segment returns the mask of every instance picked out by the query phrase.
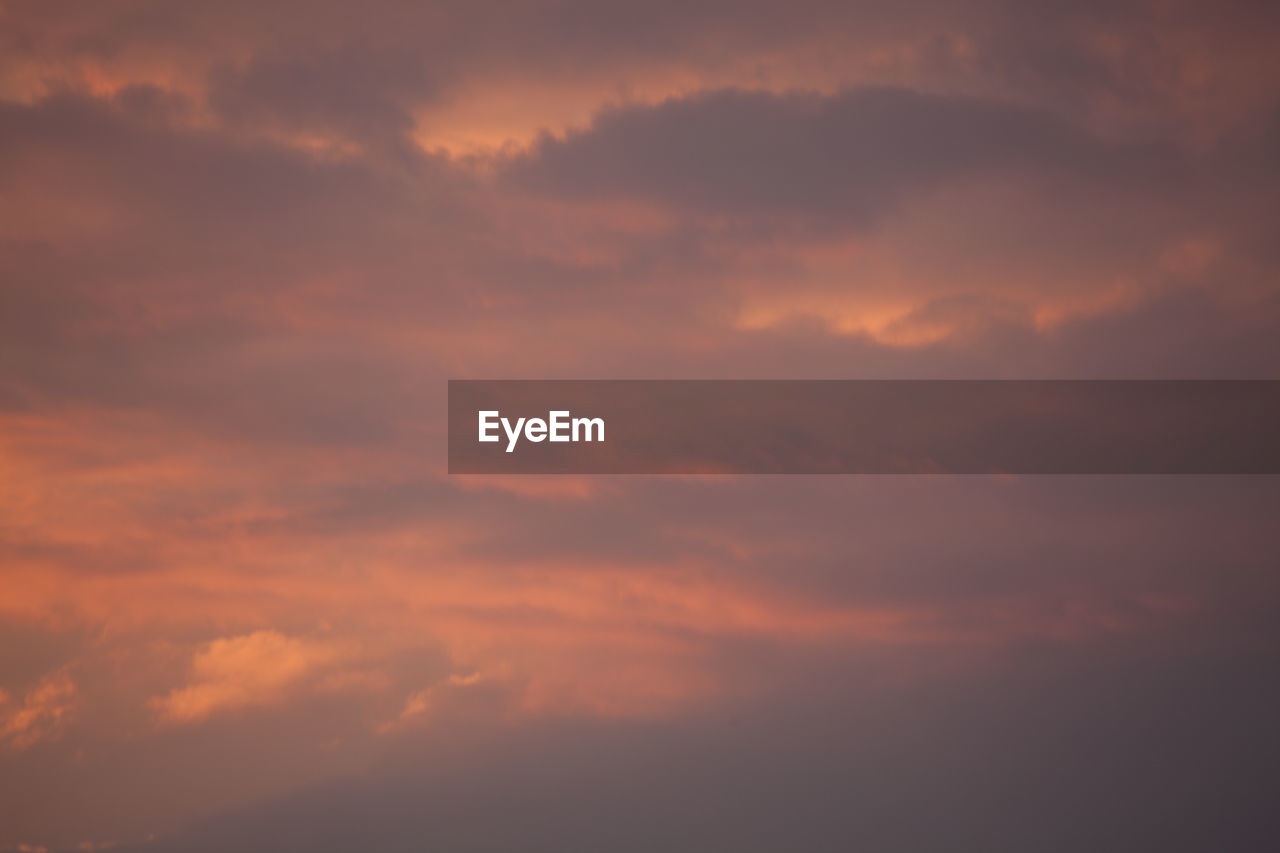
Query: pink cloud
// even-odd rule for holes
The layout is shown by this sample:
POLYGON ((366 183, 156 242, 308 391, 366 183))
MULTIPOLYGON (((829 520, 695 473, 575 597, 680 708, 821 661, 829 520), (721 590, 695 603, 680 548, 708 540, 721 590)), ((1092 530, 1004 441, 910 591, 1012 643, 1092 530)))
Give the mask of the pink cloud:
POLYGON ((249 634, 218 639, 206 644, 192 659, 189 684, 150 700, 149 704, 162 721, 169 723, 191 723, 200 722, 217 713, 246 708, 268 706, 281 702, 304 678, 338 659, 337 650, 330 644, 289 637, 272 630, 260 630, 249 634))
POLYGON ((60 671, 47 676, 27 692, 21 702, 0 689, 0 743, 12 749, 23 750, 42 740, 56 739, 60 735, 65 722, 79 702, 76 686, 67 673, 60 671))

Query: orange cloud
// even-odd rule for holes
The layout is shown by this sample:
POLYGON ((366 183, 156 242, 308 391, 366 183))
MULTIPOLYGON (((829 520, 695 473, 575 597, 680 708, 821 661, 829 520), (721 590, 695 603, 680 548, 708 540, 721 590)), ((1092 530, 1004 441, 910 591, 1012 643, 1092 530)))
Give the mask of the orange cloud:
POLYGON ((407 697, 397 718, 383 723, 375 730, 380 734, 387 734, 398 730, 427 716, 440 700, 442 694, 474 686, 490 679, 484 674, 477 671, 465 675, 453 674, 447 678, 430 686, 412 693, 407 697))
POLYGON ((16 750, 23 750, 42 740, 56 738, 61 732, 65 720, 78 704, 77 688, 66 672, 57 672, 46 677, 26 694, 21 704, 4 691, 0 690, 0 743, 16 750))
POLYGON ((251 707, 272 705, 282 700, 290 689, 312 672, 336 659, 336 650, 330 645, 288 637, 275 631, 262 630, 245 635, 219 639, 206 644, 195 656, 191 665, 191 684, 171 690, 166 696, 153 698, 149 703, 163 721, 171 723, 190 723, 202 721, 215 713, 251 707))

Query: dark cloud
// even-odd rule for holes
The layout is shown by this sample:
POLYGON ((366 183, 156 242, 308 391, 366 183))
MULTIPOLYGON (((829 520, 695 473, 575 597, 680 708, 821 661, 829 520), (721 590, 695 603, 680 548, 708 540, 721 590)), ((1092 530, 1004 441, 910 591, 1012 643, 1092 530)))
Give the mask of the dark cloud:
POLYGON ((556 196, 647 198, 731 216, 774 213, 840 218, 865 226, 884 216, 912 192, 931 189, 942 183, 1028 170, 1083 177, 1091 181, 1148 180, 1159 175, 1170 152, 1106 146, 1045 114, 991 101, 928 95, 896 89, 863 89, 831 97, 726 91, 669 101, 654 107, 614 108, 598 115, 590 128, 559 139, 544 136, 529 155, 508 166, 505 176, 512 186, 556 196))
POLYGON ((412 107, 432 100, 433 87, 423 66, 423 54, 392 55, 382 51, 346 49, 340 52, 290 59, 270 58, 255 62, 245 69, 219 68, 211 74, 210 106, 226 121, 259 130, 338 136, 336 140, 377 146, 379 154, 392 154, 411 163, 417 150, 408 136, 413 129, 412 107))
POLYGON ((423 846, 465 850, 845 850, 862 846, 891 851, 937 850, 1040 851, 1157 849, 1188 852, 1221 843, 1247 848, 1265 844, 1278 828, 1267 798, 1280 748, 1269 721, 1280 705, 1274 682, 1253 677, 1275 656, 1235 656, 1220 647, 1169 657, 1140 644, 1118 644, 1102 663, 1090 652, 1033 649, 997 666, 921 685, 887 686, 878 672, 850 661, 802 668, 785 696, 657 725, 566 722, 497 733, 481 725, 412 747, 367 776, 328 785, 203 822, 176 837, 126 850, 139 853, 238 849, 247 851, 420 850, 423 846))
MULTIPOLYGON (((379 65, 384 56, 416 54, 430 71, 425 88, 463 83, 483 74, 560 77, 613 76, 619 68, 675 64, 715 71, 745 60, 749 72, 765 80, 809 59, 818 68, 880 52, 880 62, 854 66, 892 78, 906 72, 936 84, 1029 94, 1033 101, 1060 101, 1067 112, 1099 108, 1101 98, 1118 100, 1138 112, 1166 112, 1186 91, 1197 97, 1245 98, 1274 87, 1251 76, 1280 26, 1270 4, 1246 0, 1209 6, 1195 2, 1155 3, 1143 0, 1029 6, 1009 0, 978 0, 960 5, 927 1, 893 5, 806 0, 780 8, 776 3, 715 0, 634 5, 577 1, 416 4, 385 0, 365 4, 357 15, 343 2, 79 3, 54 8, 32 0, 12 4, 3 53, 18 60, 50 54, 98 62, 164 59, 209 68, 232 56, 274 62, 338 52, 361 54, 360 66, 379 65)), ((391 91, 421 82, 417 68, 394 64, 400 71, 380 81, 391 91)))

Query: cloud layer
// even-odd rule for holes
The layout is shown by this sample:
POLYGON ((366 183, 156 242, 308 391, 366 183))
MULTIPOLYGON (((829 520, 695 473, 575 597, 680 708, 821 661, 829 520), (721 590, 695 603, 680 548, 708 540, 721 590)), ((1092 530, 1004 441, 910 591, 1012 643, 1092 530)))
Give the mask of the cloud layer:
POLYGON ((273 838, 311 849, 408 846, 425 837, 476 849, 654 846, 843 849, 860 825, 885 848, 928 849, 969 832, 986 850, 1187 845, 1274 830, 1260 799, 1274 770, 1270 678, 1276 646, 1278 489, 1270 479, 455 479, 444 475, 444 390, 447 377, 830 377, 1277 378, 1280 365, 1275 147, 1280 135, 1279 19, 1268 4, 1088 3, 725 4, 678 4, 552 3, 8 3, 0 15, 0 786, 0 849, 156 839, 142 849, 272 849, 273 838))

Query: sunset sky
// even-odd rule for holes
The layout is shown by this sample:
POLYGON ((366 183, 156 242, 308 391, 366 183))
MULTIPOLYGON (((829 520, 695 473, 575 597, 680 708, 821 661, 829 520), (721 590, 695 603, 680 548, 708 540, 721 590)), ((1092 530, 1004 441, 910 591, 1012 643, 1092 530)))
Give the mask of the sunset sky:
POLYGON ((1280 3, 1180 2, 540 2, 0 0, 0 851, 834 850, 1262 850, 1280 831, 1280 477, 464 477, 445 474, 446 380, 457 378, 1280 378, 1280 3))

